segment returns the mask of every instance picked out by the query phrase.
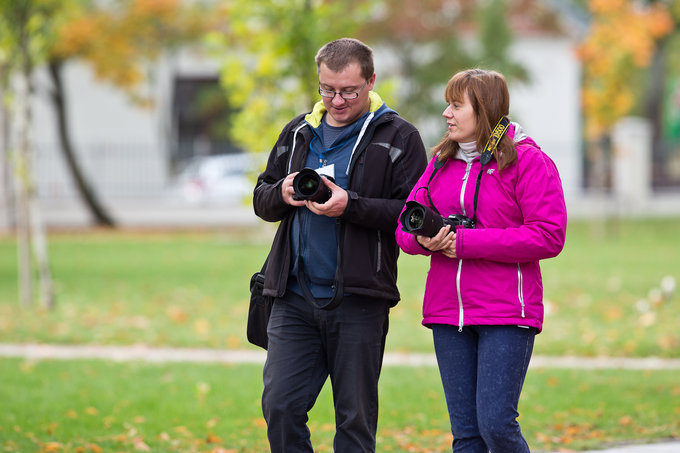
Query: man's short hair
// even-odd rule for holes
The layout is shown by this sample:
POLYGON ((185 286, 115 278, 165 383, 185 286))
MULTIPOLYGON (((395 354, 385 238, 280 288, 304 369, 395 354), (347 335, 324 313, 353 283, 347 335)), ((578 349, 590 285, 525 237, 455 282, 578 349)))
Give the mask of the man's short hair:
POLYGON ((346 68, 351 63, 355 62, 359 64, 361 68, 363 78, 368 79, 374 74, 373 51, 369 46, 358 40, 351 38, 340 38, 324 45, 318 52, 315 59, 319 71, 321 64, 325 64, 332 72, 339 72, 346 68))

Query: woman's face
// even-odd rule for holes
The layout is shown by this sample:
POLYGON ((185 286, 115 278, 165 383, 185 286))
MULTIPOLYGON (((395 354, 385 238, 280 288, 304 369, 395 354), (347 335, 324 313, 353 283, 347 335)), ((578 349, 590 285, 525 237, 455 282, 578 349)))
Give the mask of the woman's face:
POLYGON ((450 139, 459 143, 462 143, 475 141, 476 137, 475 134, 477 122, 476 116, 473 107, 466 92, 462 100, 454 101, 448 105, 443 114, 447 121, 449 134, 450 139))

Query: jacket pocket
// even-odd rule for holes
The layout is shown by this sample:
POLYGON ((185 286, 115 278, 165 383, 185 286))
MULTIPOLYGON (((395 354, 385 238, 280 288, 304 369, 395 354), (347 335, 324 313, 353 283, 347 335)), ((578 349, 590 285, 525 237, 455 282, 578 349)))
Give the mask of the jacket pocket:
POLYGON ((523 274, 520 263, 517 263, 518 283, 518 300, 520 304, 521 308, 521 314, 522 318, 525 318, 525 306, 523 286, 523 274))

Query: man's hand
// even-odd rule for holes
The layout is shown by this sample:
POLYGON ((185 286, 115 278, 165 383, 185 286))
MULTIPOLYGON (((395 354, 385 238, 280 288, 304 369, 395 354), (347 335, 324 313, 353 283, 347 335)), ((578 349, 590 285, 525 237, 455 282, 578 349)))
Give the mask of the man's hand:
POLYGON ((306 205, 304 200, 296 200, 293 198, 294 192, 293 181, 298 172, 294 172, 286 176, 281 186, 282 194, 283 201, 288 204, 294 206, 298 207, 306 205))
POLYGON ((307 200, 305 203, 308 209, 312 212, 318 215, 324 215, 330 217, 338 217, 343 214, 348 202, 348 196, 347 191, 334 183, 323 175, 322 174, 323 181, 327 187, 331 190, 331 198, 322 204, 307 200))

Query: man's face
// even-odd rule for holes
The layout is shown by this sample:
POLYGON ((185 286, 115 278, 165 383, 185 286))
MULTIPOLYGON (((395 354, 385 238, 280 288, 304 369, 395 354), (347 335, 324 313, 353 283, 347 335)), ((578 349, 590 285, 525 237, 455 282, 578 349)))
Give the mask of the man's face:
POLYGON ((326 120, 330 126, 340 127, 351 124, 368 111, 370 106, 369 93, 374 87, 375 73, 367 80, 362 77, 360 67, 358 63, 353 62, 339 72, 331 71, 323 62, 319 68, 319 87, 324 90, 339 92, 359 92, 357 99, 344 99, 340 94, 336 94, 332 97, 321 97, 328 113, 326 120))

